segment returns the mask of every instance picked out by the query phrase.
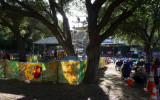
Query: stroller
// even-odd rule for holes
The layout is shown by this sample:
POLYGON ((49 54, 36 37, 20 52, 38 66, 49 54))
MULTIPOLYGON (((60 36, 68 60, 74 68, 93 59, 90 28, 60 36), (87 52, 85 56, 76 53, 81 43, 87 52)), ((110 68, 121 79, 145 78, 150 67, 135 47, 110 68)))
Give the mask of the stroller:
POLYGON ((122 68, 122 77, 121 75, 122 79, 126 79, 130 76, 131 68, 129 64, 127 63, 125 63, 122 68))

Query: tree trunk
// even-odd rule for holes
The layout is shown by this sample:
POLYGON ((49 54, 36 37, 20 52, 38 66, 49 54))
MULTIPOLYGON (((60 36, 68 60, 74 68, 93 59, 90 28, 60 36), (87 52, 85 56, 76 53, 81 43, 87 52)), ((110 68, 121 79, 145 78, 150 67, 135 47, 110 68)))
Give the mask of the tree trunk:
POLYGON ((152 54, 152 50, 150 45, 146 45, 145 47, 146 57, 146 62, 149 62, 147 61, 151 62, 152 54))
POLYGON ((20 36, 16 36, 17 45, 18 47, 19 57, 19 61, 22 62, 26 62, 26 56, 25 47, 25 43, 24 39, 20 36))
POLYGON ((100 44, 93 44, 93 42, 91 46, 91 42, 87 47, 86 51, 87 55, 87 69, 83 82, 86 83, 95 83, 97 80, 97 71, 99 63, 99 58, 100 60, 99 56, 100 58, 100 44))
MULTIPOLYGON (((63 48, 66 52, 68 56, 75 56, 75 52, 72 44, 72 39, 68 39, 67 41, 67 39, 63 40, 63 38, 58 35, 57 36, 55 35, 56 38, 59 43, 63 48)), ((60 34, 57 29, 56 32, 52 26, 48 26, 48 27, 52 33, 59 34, 60 34)), ((71 38, 71 37, 70 36, 70 38, 71 38)))
POLYGON ((66 43, 65 43, 61 44, 61 45, 66 52, 68 56, 75 56, 75 52, 73 46, 73 45, 66 43))

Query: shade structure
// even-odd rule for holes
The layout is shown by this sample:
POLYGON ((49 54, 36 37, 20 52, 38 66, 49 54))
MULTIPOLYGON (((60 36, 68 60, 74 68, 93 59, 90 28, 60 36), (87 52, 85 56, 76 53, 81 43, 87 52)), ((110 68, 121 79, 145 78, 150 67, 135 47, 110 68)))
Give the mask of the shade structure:
POLYGON ((47 37, 49 38, 45 38, 45 39, 34 42, 32 43, 37 44, 45 44, 58 45, 59 44, 56 38, 54 37, 47 37))
POLYGON ((105 39, 101 44, 101 46, 113 46, 111 45, 117 46, 115 45, 119 46, 122 45, 126 45, 126 43, 122 41, 115 42, 114 39, 105 39))

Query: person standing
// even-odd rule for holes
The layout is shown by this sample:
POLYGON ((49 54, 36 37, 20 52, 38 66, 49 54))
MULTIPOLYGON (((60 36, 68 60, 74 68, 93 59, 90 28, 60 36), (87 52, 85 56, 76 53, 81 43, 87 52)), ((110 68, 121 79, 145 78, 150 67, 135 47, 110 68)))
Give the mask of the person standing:
POLYGON ((104 52, 102 50, 101 55, 102 58, 104 56, 104 52))
POLYGON ((54 58, 57 59, 57 50, 55 50, 54 53, 54 58))

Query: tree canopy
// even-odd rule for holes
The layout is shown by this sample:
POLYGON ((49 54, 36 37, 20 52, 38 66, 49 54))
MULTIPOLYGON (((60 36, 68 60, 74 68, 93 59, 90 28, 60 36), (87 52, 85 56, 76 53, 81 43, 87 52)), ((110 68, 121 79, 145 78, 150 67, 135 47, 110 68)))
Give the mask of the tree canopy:
POLYGON ((138 43, 145 47, 145 51, 147 55, 147 62, 149 58, 150 60, 151 58, 152 53, 160 39, 160 35, 159 31, 160 25, 158 24, 160 24, 158 20, 160 19, 159 12, 160 14, 159 5, 160 1, 148 1, 147 3, 142 5, 137 11, 133 13, 133 16, 129 18, 119 26, 119 33, 116 34, 115 37, 118 37, 122 39, 123 40, 125 40, 131 44, 138 44, 138 43))

